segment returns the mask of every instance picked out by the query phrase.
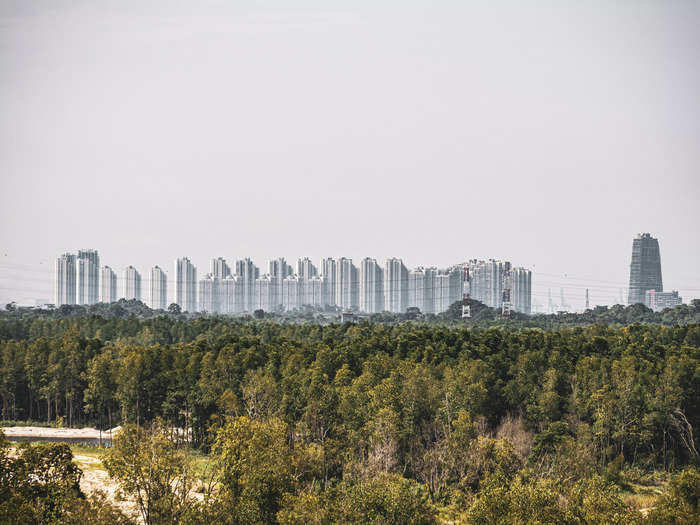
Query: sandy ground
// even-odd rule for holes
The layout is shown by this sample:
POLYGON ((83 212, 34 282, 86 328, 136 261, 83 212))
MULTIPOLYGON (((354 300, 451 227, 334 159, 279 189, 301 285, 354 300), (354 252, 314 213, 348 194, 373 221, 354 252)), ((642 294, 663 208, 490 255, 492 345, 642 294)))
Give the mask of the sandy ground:
MULTIPOLYGON (((7 438, 27 437, 52 439, 55 438, 72 439, 76 438, 81 439, 99 439, 100 435, 100 430, 93 428, 63 428, 19 426, 13 427, 4 427, 2 428, 7 438)), ((109 437, 110 431, 104 430, 102 433, 102 438, 109 437)), ((121 427, 116 427, 110 432, 115 433, 121 427)))
POLYGON ((142 524, 141 516, 136 503, 133 499, 123 497, 120 493, 118 484, 110 478, 103 466, 101 460, 95 457, 86 455, 76 454, 74 460, 83 471, 83 475, 80 482, 80 487, 83 492, 88 495, 101 491, 106 495, 108 500, 133 519, 142 524))

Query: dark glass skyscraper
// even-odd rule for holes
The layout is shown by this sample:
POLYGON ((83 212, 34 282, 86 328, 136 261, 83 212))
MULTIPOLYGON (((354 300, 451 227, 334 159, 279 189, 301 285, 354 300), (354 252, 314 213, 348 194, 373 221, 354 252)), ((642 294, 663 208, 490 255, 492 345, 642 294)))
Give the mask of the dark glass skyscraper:
POLYGON ((632 256, 630 268, 630 275, 628 297, 628 304, 645 303, 645 294, 647 290, 663 291, 659 244, 657 239, 652 237, 648 232, 637 236, 633 241, 632 256))

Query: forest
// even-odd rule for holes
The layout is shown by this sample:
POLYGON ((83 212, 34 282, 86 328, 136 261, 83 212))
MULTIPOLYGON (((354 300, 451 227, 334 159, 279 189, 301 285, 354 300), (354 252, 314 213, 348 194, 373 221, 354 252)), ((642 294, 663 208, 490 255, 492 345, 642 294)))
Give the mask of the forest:
MULTIPOLYGON (((700 483, 697 429, 700 425, 700 323, 665 323, 593 324, 542 329, 512 325, 446 324, 412 321, 319 324, 201 316, 191 319, 164 315, 145 318, 92 316, 55 318, 7 313, 0 320, 0 390, 3 420, 22 420, 69 426, 124 427, 105 461, 111 473, 134 490, 133 460, 159 449, 166 481, 143 505, 146 523, 697 523, 700 483), (186 476, 189 450, 215 458, 210 488, 200 500, 189 499, 186 476), (643 510, 623 498, 629 487, 651 485, 665 479, 664 489, 643 510)), ((34 457, 29 446, 23 455, 0 463, 34 457)), ((696 304, 686 307, 686 316, 696 316, 696 304)), ((5 484, 0 470, 0 491, 14 491, 5 484)))

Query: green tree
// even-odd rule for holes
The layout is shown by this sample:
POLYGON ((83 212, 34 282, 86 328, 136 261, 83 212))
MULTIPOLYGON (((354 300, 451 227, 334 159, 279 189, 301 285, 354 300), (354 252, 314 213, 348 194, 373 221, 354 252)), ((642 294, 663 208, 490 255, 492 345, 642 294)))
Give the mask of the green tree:
POLYGON ((218 504, 227 522, 235 524, 274 523, 284 494, 294 490, 292 452, 286 441, 287 430, 283 422, 276 418, 271 418, 266 421, 256 420, 243 416, 233 420, 220 430, 215 443, 214 450, 219 465, 220 497, 218 504))
POLYGON ((118 480, 123 490, 134 497, 145 525, 155 525, 176 523, 190 513, 194 506, 194 501, 190 493, 193 485, 192 462, 186 448, 176 448, 171 430, 160 421, 156 421, 150 429, 127 424, 117 433, 113 440, 113 445, 108 451, 103 462, 110 476, 118 480))

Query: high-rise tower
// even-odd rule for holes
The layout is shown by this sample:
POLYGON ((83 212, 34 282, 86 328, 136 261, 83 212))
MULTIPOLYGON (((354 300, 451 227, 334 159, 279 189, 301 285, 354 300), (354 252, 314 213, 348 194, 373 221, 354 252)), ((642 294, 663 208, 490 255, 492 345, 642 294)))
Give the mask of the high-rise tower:
POLYGON ((155 310, 160 309, 166 309, 168 305, 167 302, 167 277, 165 272, 157 265, 151 269, 150 286, 150 299, 151 303, 150 307, 155 310))
POLYGON ((255 285, 256 281, 259 277, 259 269, 249 257, 236 261, 235 266, 236 270, 236 274, 240 280, 239 284, 242 290, 243 303, 242 304, 243 310, 252 313, 256 308, 256 294, 255 285))
POLYGON ((128 266, 124 271, 124 298, 128 300, 141 300, 141 274, 132 266, 128 266))
POLYGON ((375 259, 367 257, 361 261, 360 266, 359 297, 359 310, 366 313, 375 313, 383 311, 384 307, 383 290, 383 271, 381 267, 375 259))
POLYGON ((638 234, 633 241, 628 297, 628 304, 645 303, 645 294, 647 290, 663 291, 659 244, 657 239, 652 237, 649 233, 638 234))
POLYGON ((79 250, 76 263, 76 303, 82 305, 89 305, 97 303, 99 299, 99 290, 100 260, 97 250, 89 249, 84 250, 79 250))
POLYGON ((100 301, 108 304, 118 300, 117 293, 117 279, 116 274, 110 266, 104 266, 101 271, 100 294, 100 301))
POLYGON ((55 268, 55 281, 54 302, 57 307, 66 304, 71 305, 76 304, 76 257, 74 254, 66 253, 57 258, 55 268))
POLYGON ((196 292, 197 281, 196 272, 196 268, 187 257, 183 257, 176 260, 174 271, 175 277, 174 302, 179 305, 183 312, 195 312, 197 299, 196 292))
POLYGON ((408 271, 401 259, 395 258, 390 258, 385 261, 384 282, 384 289, 385 309, 390 312, 401 313, 405 312, 408 301, 408 271))

